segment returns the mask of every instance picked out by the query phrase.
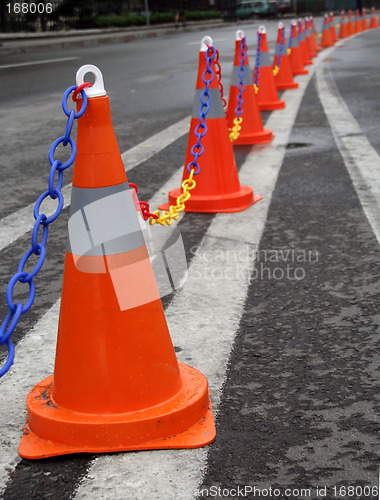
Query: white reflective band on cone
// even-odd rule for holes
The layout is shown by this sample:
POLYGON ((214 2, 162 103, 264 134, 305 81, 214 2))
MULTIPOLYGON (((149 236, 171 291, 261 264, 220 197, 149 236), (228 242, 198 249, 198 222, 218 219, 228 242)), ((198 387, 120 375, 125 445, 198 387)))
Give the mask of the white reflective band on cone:
POLYGON ((145 243, 136 214, 136 207, 128 183, 103 188, 87 189, 73 187, 70 215, 68 226, 68 243, 67 252, 79 256, 93 256, 117 254, 130 251, 140 247, 145 243))

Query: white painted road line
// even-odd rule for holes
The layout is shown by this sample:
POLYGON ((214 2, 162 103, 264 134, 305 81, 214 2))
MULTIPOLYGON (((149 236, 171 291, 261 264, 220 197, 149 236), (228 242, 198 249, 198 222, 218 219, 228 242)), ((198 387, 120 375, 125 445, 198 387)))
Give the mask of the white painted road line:
POLYGON ((0 381, 2 400, 8 403, 0 405, 0 419, 4 423, 6 431, 0 434, 0 446, 1 450, 0 461, 0 496, 4 490, 9 474, 22 459, 18 454, 18 448, 26 420, 26 396, 34 385, 52 373, 54 369, 55 350, 59 311, 60 299, 49 311, 45 313, 35 325, 19 343, 16 349, 15 363, 7 374, 0 381))
MULTIPOLYGON (((271 145, 255 148, 239 171, 240 183, 252 186, 257 194, 264 194, 264 199, 243 212, 228 214, 217 214, 211 224, 189 267, 188 279, 165 312, 174 345, 182 349, 178 356, 178 360, 192 365, 203 372, 209 380, 214 413, 217 414, 229 356, 239 324, 254 265, 254 251, 258 248, 264 228, 271 199, 282 164, 287 143, 306 87, 318 64, 336 48, 332 47, 318 56, 308 75, 300 78, 300 89, 286 92, 284 96, 287 106, 286 111, 273 111, 265 126, 275 132, 275 139, 271 145), (237 260, 226 256, 252 255, 252 258, 237 260), (227 257, 219 260, 212 258, 216 251, 227 257), (214 271, 210 275, 210 265, 214 271)), ((109 496, 115 499, 125 498, 162 500, 193 499, 202 480, 207 460, 207 447, 190 450, 170 450, 97 456, 78 489, 75 498, 99 500, 109 496)))
MULTIPOLYGON (((122 158, 127 172, 141 163, 147 160, 159 152, 189 131, 191 116, 185 118, 154 135, 123 153, 122 158)), ((0 251, 4 248, 8 246, 33 228, 35 221, 33 214, 34 204, 33 203, 7 216, 0 220, 0 251)), ((68 207, 71 202, 71 184, 68 184, 63 187, 62 192, 64 199, 64 208, 68 207)), ((40 210, 47 214, 54 212, 56 206, 56 202, 47 198, 40 210)), ((48 172, 46 172, 46 178, 48 181, 48 172)))
POLYGON ((325 64, 318 69, 316 76, 318 94, 331 128, 336 143, 353 183, 364 212, 380 245, 380 158, 376 151, 371 145, 358 123, 351 113, 347 105, 341 96, 333 78, 330 68, 325 64))
POLYGON ((49 59, 36 61, 32 61, 20 63, 16 63, 4 65, 0 65, 0 70, 3 69, 15 68, 19 67, 35 65, 47 64, 52 63, 61 62, 80 59, 76 56, 72 56, 72 57, 59 58, 53 59, 49 59))

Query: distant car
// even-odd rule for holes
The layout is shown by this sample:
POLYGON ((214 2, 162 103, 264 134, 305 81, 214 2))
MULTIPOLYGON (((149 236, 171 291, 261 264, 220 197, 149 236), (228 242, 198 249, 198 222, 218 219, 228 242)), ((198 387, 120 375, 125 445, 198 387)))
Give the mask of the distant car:
POLYGON ((283 15, 291 12, 291 4, 290 0, 288 1, 282 1, 270 0, 270 2, 274 8, 275 12, 278 16, 283 16, 283 15))
POLYGON ((245 1, 244 0, 236 4, 235 13, 235 17, 239 19, 247 19, 255 17, 262 17, 275 15, 276 11, 269 1, 265 0, 261 0, 245 1))

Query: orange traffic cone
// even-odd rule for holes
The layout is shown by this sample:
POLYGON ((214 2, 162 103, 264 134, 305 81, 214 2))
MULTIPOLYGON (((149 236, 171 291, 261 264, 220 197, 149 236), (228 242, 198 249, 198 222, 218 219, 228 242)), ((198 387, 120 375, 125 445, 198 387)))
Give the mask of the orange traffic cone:
POLYGON ((78 123, 78 151, 74 169, 68 245, 66 254, 54 375, 47 378, 34 387, 27 397, 28 417, 19 450, 21 457, 32 459, 82 452, 94 453, 132 450, 199 447, 212 442, 216 434, 206 378, 198 371, 177 361, 133 200, 113 130, 108 99, 104 91, 100 70, 92 66, 84 66, 77 72, 77 83, 88 71, 96 74, 96 81, 89 95, 87 110, 78 123))
POLYGON ((311 15, 310 17, 311 35, 314 51, 317 52, 321 51, 321 49, 318 44, 317 39, 317 32, 315 26, 314 19, 311 15))
POLYGON ((301 19, 299 19, 298 22, 298 30, 299 44, 301 51, 302 61, 304 66, 311 65, 312 63, 311 59, 309 57, 308 50, 306 45, 306 41, 304 28, 303 23, 301 19))
POLYGON ((379 27, 378 26, 376 20, 375 9, 373 6, 371 10, 371 15, 369 28, 371 29, 379 27))
POLYGON ((334 44, 335 43, 339 40, 338 39, 336 32, 334 18, 332 11, 330 14, 330 26, 331 38, 334 44))
POLYGON ((316 53, 314 47, 313 40, 312 42, 311 23, 310 18, 306 17, 305 20, 305 39, 307 51, 309 58, 312 59, 316 57, 316 53))
POLYGON ((246 145, 263 144, 271 142, 274 137, 271 130, 263 128, 262 120, 253 85, 252 74, 249 63, 248 54, 248 50, 245 44, 245 36, 243 30, 238 30, 236 34, 234 66, 230 89, 227 112, 227 119, 229 128, 233 128, 233 121, 237 116, 236 108, 238 107, 239 86, 242 81, 243 87, 241 96, 243 100, 242 111, 242 118, 241 127, 238 138, 234 140, 233 144, 240 145, 244 144, 246 145), (243 63, 244 73, 240 78, 241 65, 243 63))
POLYGON ((339 33, 339 39, 343 39, 349 37, 347 21, 346 15, 344 11, 342 11, 341 14, 340 26, 339 33))
POLYGON ((293 75, 301 75, 308 74, 308 70, 305 69, 302 60, 301 50, 300 50, 298 37, 297 26, 297 22, 292 20, 291 26, 291 30, 289 42, 289 48, 290 52, 289 57, 291 67, 293 75))
POLYGON ((285 35, 285 29, 284 24, 280 22, 278 26, 278 34, 276 48, 276 53, 274 58, 273 69, 275 85, 278 90, 282 90, 293 89, 298 88, 298 83, 294 81, 289 56, 287 50, 285 35))
POLYGON ((362 22, 360 12, 359 10, 356 10, 355 21, 355 29, 356 33, 359 33, 363 31, 362 22))
MULTIPOLYGON (((208 212, 212 213, 241 211, 263 198, 258 195, 254 195, 252 188, 240 185, 233 149, 229 136, 228 127, 216 78, 210 77, 209 91, 209 109, 206 119, 207 131, 202 138, 203 154, 198 157, 198 172, 195 171, 194 178, 196 185, 189 200, 185 203, 185 211, 192 212, 208 212)), ((199 55, 199 68, 191 122, 186 155, 185 165, 183 175, 183 181, 188 178, 194 159, 192 152, 195 145, 196 131, 200 124, 199 111, 202 94, 206 88, 202 77, 207 69, 206 55, 212 56, 212 39, 204 36, 199 55)), ((182 188, 178 188, 169 192, 169 202, 158 208, 168 210, 170 205, 175 205, 177 199, 182 193, 182 188)), ((215 76, 215 64, 213 58, 210 66, 215 76)))
POLYGON ((365 31, 369 29, 369 27, 367 21, 367 12, 366 8, 363 8, 362 19, 362 30, 365 31))
POLYGON ((326 48, 334 45, 331 34, 329 19, 329 16, 325 13, 322 31, 321 47, 326 48))
POLYGON ((256 63, 254 73, 254 84, 258 90, 257 91, 257 95, 259 107, 260 110, 267 111, 281 109, 285 108, 285 101, 279 99, 274 79, 271 60, 268 47, 265 28, 261 26, 258 31, 258 39, 256 63))
POLYGON ((352 12, 353 11, 349 10, 348 15, 348 32, 349 36, 356 34, 356 30, 355 25, 353 21, 353 17, 352 12))

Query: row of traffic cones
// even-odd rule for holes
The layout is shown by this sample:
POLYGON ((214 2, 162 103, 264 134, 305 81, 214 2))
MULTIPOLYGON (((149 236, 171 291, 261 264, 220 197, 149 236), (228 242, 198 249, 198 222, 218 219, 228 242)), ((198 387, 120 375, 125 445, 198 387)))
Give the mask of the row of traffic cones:
POLYGON ((367 21, 365 9, 363 11, 363 15, 360 14, 359 10, 356 10, 355 17, 350 9, 347 15, 345 11, 341 12, 338 35, 337 32, 333 14, 325 14, 323 23, 323 27, 321 37, 321 47, 328 47, 333 46, 338 39, 344 39, 361 32, 379 27, 379 23, 376 16, 375 10, 373 7, 371 10, 370 22, 367 21))
MULTIPOLYGON (((88 96, 87 109, 78 122, 77 153, 74 168, 68 244, 66 254, 54 374, 36 385, 27 397, 27 420, 19 450, 21 457, 33 459, 73 453, 197 447, 212 443, 216 434, 207 379, 196 369, 177 361, 140 224, 133 193, 128 182, 113 128, 109 103, 98 68, 86 65, 77 72, 77 84, 81 86, 85 73, 95 74, 95 86, 85 90, 88 96)), ((240 184, 227 124, 231 125, 237 92, 236 77, 240 63, 242 31, 236 38, 233 84, 231 88, 226 120, 216 79, 210 83, 210 106, 207 119, 207 133, 203 137, 204 149, 195 191, 185 209, 197 212, 231 212, 244 210, 260 199, 251 188, 240 184)), ((293 22, 291 28, 290 55, 287 50, 283 24, 279 28, 274 66, 279 69, 275 77, 269 59, 265 29, 260 29, 261 66, 257 67, 258 91, 256 96, 248 56, 244 62, 246 73, 244 96, 246 118, 242 125, 239 144, 268 143, 274 138, 272 132, 263 128, 260 115, 260 109, 282 109, 286 104, 276 96, 277 89, 297 88, 292 76, 304 73, 319 49, 313 40, 313 22, 304 24, 293 22)), ((203 43, 201 48, 194 110, 199 109, 199 93, 204 87, 202 76, 206 68, 205 54, 209 48, 203 43)), ((195 128, 198 124, 199 114, 194 112, 192 117, 183 179, 188 177, 187 165, 191 162, 195 128)), ((171 204, 181 190, 176 190, 168 196, 171 204)))

